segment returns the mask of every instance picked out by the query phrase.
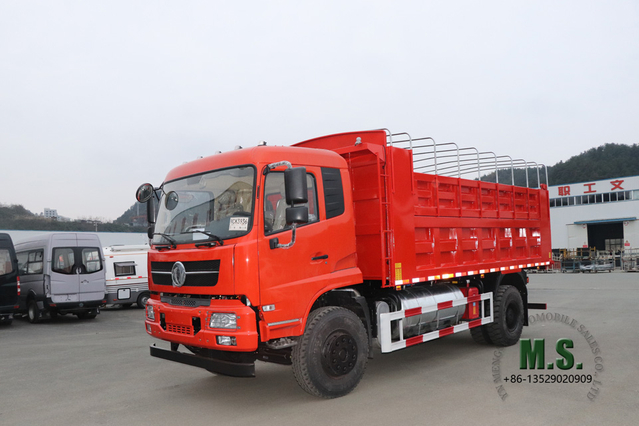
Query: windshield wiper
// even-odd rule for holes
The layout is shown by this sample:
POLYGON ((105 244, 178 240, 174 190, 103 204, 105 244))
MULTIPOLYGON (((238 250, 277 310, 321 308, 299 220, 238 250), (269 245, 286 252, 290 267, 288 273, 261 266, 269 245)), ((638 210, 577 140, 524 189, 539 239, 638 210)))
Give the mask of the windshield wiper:
POLYGON ((171 246, 156 246, 157 249, 160 250, 164 248, 175 249, 177 248, 177 241, 172 238, 168 235, 164 233, 155 233, 152 235, 159 235, 163 237, 170 242, 171 246))
MULTIPOLYGON (((222 239, 218 236, 204 230, 194 229, 190 231, 187 231, 180 233, 182 234, 189 234, 200 233, 205 235, 214 240, 215 240, 215 242, 221 246, 224 244, 222 239)), ((196 248, 202 245, 209 245, 209 247, 211 243, 210 242, 208 243, 200 244, 196 244, 196 248)))

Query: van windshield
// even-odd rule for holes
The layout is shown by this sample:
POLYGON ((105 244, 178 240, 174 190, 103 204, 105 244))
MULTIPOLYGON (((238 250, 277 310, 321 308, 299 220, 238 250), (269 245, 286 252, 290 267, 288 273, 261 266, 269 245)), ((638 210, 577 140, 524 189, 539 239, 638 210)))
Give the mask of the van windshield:
POLYGON ((163 185, 155 228, 154 244, 190 243, 220 239, 221 240, 238 237, 247 234, 252 228, 253 217, 255 177, 255 168, 249 165, 214 171, 169 182, 163 185))

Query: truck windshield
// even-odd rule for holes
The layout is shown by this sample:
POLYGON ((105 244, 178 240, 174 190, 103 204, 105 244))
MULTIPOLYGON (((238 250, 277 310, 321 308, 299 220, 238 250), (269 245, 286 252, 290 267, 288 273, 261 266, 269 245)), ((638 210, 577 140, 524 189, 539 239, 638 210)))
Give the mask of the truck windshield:
POLYGON ((215 241, 238 237, 247 234, 252 228, 254 191, 256 174, 254 166, 240 166, 187 177, 164 184, 155 227, 154 244, 173 244, 196 243, 204 241, 215 241))

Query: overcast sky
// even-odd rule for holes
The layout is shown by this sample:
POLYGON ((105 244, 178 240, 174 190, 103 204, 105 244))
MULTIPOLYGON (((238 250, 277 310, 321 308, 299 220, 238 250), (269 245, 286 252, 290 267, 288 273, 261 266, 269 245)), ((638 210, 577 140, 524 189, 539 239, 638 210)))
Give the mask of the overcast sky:
POLYGON ((113 221, 133 204, 135 189, 144 181, 159 185, 170 168, 199 157, 265 140, 271 145, 286 145, 325 134, 381 128, 495 152, 551 165, 606 142, 631 144, 639 142, 639 1, 528 1, 192 1, 59 1, 0 0, 0 204, 21 204, 36 214, 48 207, 69 218, 101 217, 113 221))

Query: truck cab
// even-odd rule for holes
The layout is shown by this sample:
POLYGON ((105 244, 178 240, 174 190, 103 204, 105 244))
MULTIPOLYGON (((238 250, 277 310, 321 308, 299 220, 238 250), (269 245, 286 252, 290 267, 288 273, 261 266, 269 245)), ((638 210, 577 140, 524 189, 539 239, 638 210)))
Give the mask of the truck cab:
POLYGON ((263 343, 281 344, 287 337, 302 334, 311 306, 327 290, 361 282, 361 273, 357 267, 355 237, 350 194, 342 190, 349 180, 346 162, 338 155, 330 151, 300 148, 258 146, 254 148, 217 155, 185 164, 170 172, 160 190, 157 219, 150 235, 152 246, 149 255, 151 297, 147 305, 146 330, 153 336, 188 347, 197 353, 205 350, 252 353, 263 343), (300 171, 298 179, 304 188, 298 202, 286 203, 286 164, 278 164, 284 159, 300 171), (285 216, 300 209, 307 211, 305 220, 292 226, 285 216))

